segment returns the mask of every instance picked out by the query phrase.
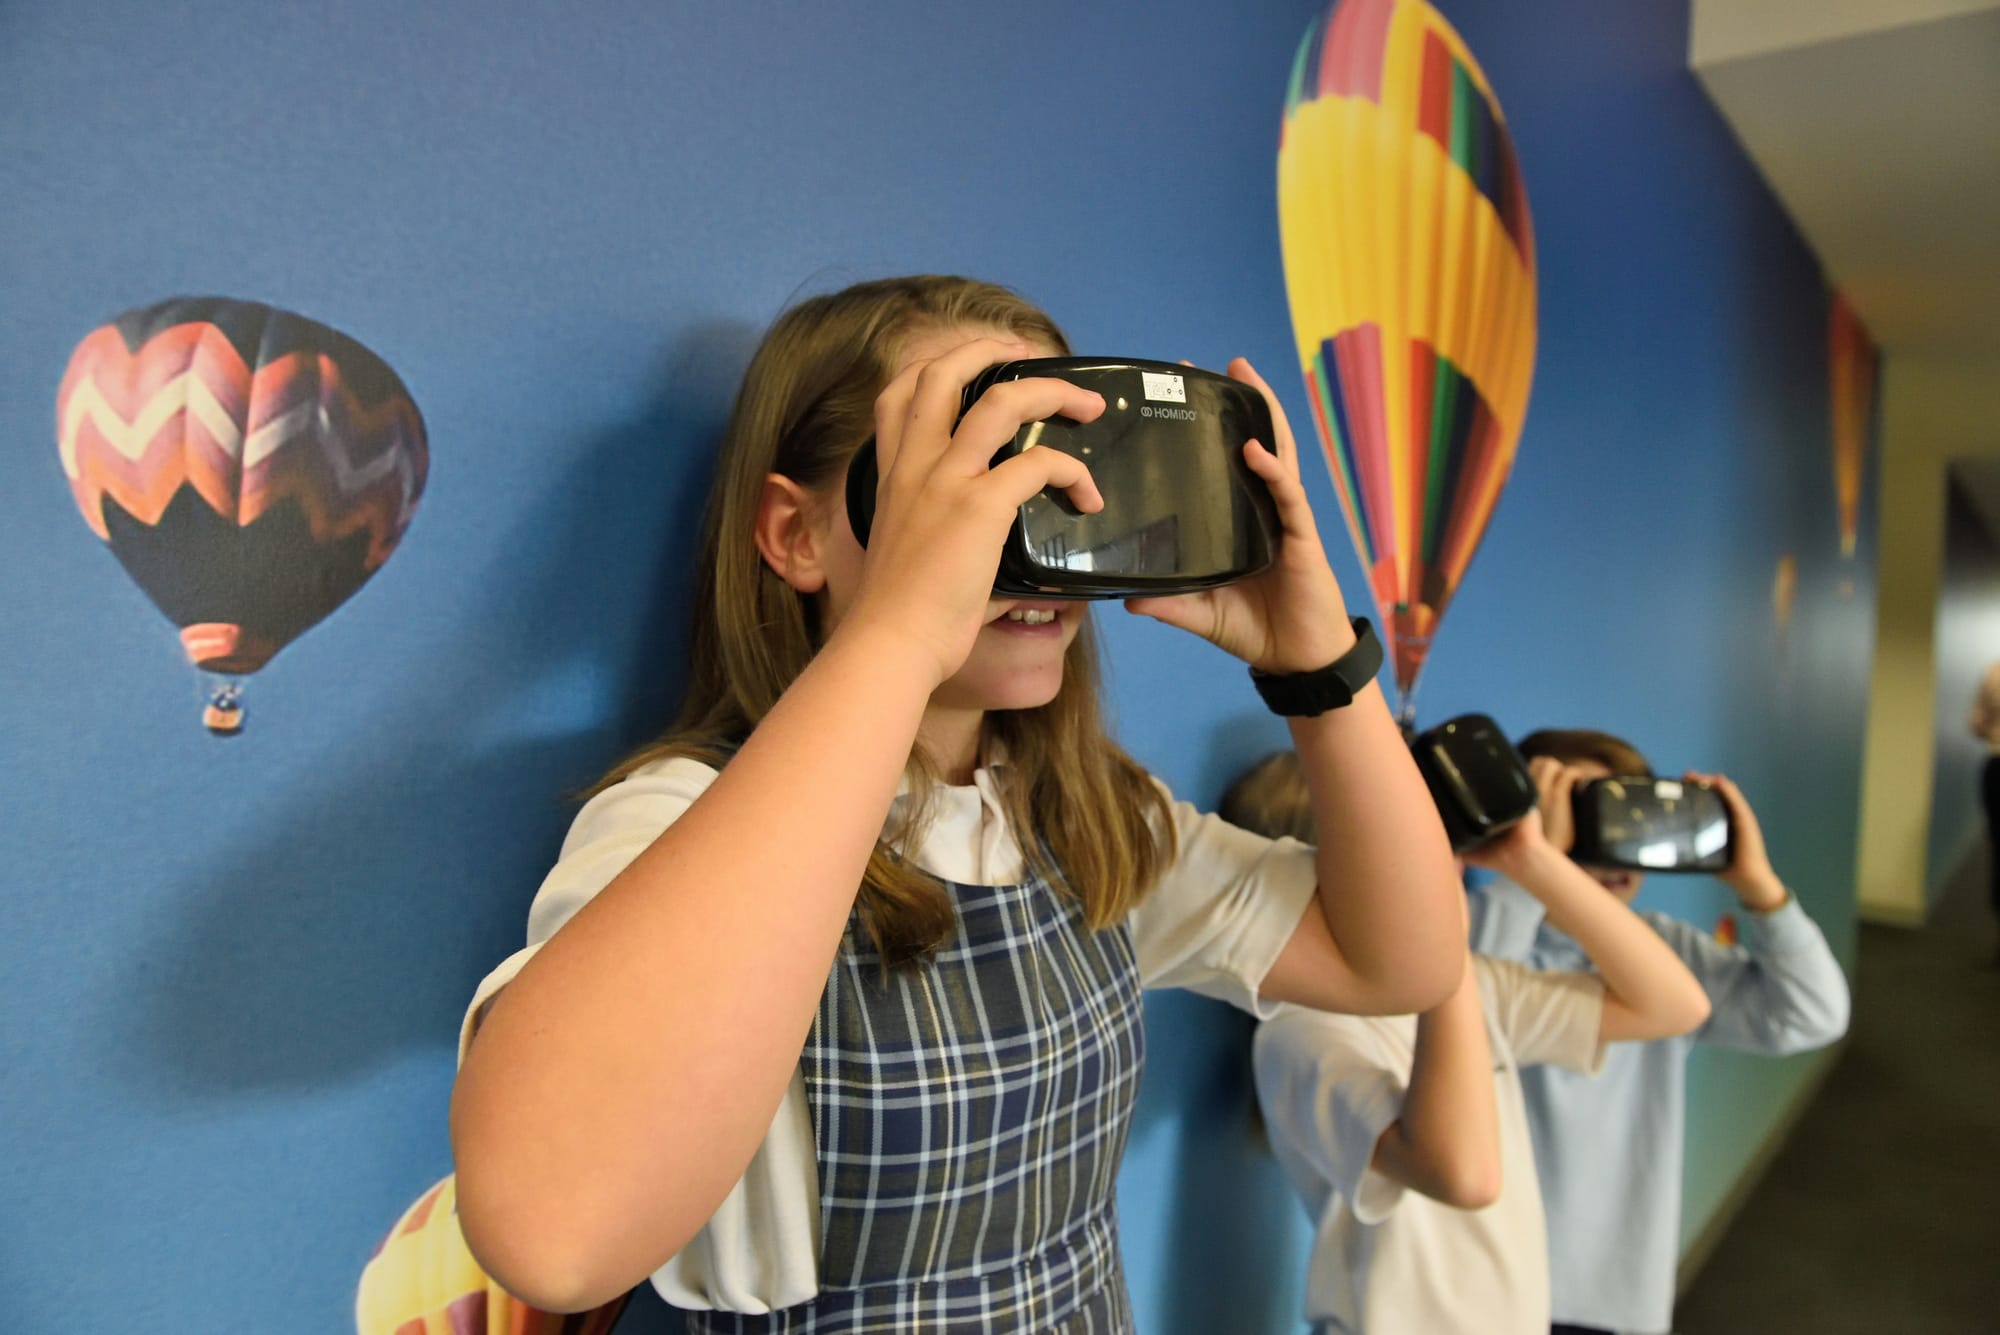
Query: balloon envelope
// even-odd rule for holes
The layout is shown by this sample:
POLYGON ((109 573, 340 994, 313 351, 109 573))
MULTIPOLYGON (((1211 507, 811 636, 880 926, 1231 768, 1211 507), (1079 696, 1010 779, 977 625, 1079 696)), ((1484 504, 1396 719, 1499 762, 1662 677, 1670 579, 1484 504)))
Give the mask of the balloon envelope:
POLYGON ((1296 55, 1286 99, 1277 170, 1281 239, 1291 315, 1315 423, 1356 548, 1368 573, 1408 718, 1414 688, 1435 631, 1462 578, 1511 468, 1527 404, 1536 344, 1535 254, 1527 198, 1510 136, 1485 77, 1455 31, 1423 0, 1341 0, 1310 28, 1296 55))
POLYGON ((82 516, 162 613, 177 626, 191 661, 217 673, 250 673, 351 596, 393 553, 416 510, 428 472, 428 449, 422 418, 400 379, 381 359, 350 337, 301 316, 257 303, 219 298, 178 298, 126 313, 82 339, 72 355, 57 397, 58 438, 63 465, 82 516))

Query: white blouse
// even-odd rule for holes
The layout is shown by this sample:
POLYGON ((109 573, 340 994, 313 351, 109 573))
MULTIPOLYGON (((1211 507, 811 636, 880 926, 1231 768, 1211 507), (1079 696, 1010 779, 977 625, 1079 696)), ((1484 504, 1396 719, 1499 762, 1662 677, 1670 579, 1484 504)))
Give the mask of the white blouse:
MULTIPOLYGON (((1292 839, 1269 840, 1174 801, 1179 856, 1129 919, 1143 986, 1193 988, 1263 1018, 1270 1010, 1257 996, 1259 985, 1312 902, 1317 880, 1313 849, 1292 839)), ((815 1144, 802 1074, 795 1074, 768 1133, 741 1178, 696 1237, 652 1277, 665 1300, 681 1308, 762 1314, 810 1300, 818 1293, 819 1215, 815 1144)), ((481 982, 467 1010, 460 1041, 461 1061, 483 1009, 537 950, 680 816, 717 776, 714 768, 678 757, 647 766, 590 800, 579 813, 530 909, 526 947, 505 960, 481 982)), ((938 877, 966 884, 1009 885, 1025 879, 1024 858, 1006 822, 992 773, 982 767, 969 785, 941 788, 933 805, 933 820, 915 863, 938 877)))

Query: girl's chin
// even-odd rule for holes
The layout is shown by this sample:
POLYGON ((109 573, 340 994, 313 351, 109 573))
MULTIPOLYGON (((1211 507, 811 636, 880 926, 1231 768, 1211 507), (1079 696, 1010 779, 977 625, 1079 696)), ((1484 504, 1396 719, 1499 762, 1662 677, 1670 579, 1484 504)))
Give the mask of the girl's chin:
POLYGON ((1058 673, 1051 681, 1037 681, 1016 679, 1002 682, 956 682, 938 697, 940 703, 988 712, 1025 710, 1039 708, 1052 702, 1060 690, 1061 679, 1058 673))

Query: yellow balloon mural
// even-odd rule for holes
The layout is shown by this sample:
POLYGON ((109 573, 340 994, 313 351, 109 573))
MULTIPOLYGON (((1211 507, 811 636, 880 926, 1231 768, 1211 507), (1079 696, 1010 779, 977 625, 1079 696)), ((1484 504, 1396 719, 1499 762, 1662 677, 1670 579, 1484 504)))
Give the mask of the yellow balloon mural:
POLYGON ((1414 719, 1414 691, 1434 635, 1483 534, 1513 461, 1527 405, 1537 343, 1536 263, 1527 198, 1510 136, 1485 76, 1454 29, 1424 0, 1340 0, 1308 30, 1293 63, 1277 165, 1281 242, 1292 320, 1317 430, 1392 651, 1404 722, 1414 719))
POLYGON ((582 1314, 558 1315, 533 1308, 503 1291, 478 1265, 465 1243, 456 1214, 455 1177, 447 1177, 425 1192, 398 1221, 363 1272, 356 1298, 357 1335, 608 1335, 626 1305, 626 1298, 582 1314))

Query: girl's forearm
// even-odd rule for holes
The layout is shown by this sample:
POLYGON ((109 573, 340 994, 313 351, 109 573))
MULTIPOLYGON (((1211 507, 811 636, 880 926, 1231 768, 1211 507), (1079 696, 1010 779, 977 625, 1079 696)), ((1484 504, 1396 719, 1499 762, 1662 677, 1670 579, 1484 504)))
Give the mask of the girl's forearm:
POLYGON ((533 957, 494 1003, 460 1073, 451 1108, 460 1208, 467 1237, 490 1272, 522 1297, 567 1311, 623 1292, 685 1245, 736 1182, 767 1131, 795 1068, 865 866, 887 817, 933 682, 898 644, 835 637, 793 685, 708 790, 533 957))
POLYGON ((1465 963, 1465 933, 1460 886, 1449 844, 1432 800, 1377 685, 1370 684, 1346 708, 1290 720, 1293 740, 1311 796, 1316 831, 1320 904, 1349 977, 1342 979, 1343 1008, 1360 1013, 1406 1014, 1426 1011, 1453 993, 1465 963))

